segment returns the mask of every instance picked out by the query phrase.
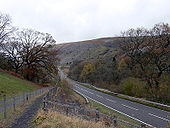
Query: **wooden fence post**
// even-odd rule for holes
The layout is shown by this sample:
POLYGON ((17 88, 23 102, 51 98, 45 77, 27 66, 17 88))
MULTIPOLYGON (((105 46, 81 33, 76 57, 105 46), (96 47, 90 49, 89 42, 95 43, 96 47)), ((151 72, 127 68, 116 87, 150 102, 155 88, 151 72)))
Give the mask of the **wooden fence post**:
POLYGON ((13 108, 15 112, 16 110, 16 99, 17 98, 13 97, 13 108))
POLYGON ((142 128, 146 128, 146 124, 143 124, 142 122, 141 127, 142 128))
POLYGON ((4 116, 5 120, 7 117, 7 113, 6 108, 7 110, 6 105, 6 95, 4 95, 4 116))
POLYGON ((28 95, 27 93, 26 95, 26 100, 28 101, 29 100, 28 95))
POLYGON ((115 127, 117 126, 117 117, 115 115, 114 118, 113 122, 115 127))
POLYGON ((96 122, 99 121, 100 117, 99 112, 99 108, 96 108, 96 122))
POLYGON ((67 109, 66 107, 66 115, 68 115, 69 111, 68 107, 67 109))
POLYGON ((46 98, 44 96, 43 101, 43 109, 45 112, 46 108, 46 98))

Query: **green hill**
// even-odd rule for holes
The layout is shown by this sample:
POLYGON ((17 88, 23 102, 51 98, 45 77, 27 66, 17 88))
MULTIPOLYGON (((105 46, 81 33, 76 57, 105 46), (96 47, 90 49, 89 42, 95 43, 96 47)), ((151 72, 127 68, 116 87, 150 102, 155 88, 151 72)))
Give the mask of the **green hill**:
POLYGON ((35 84, 25 80, 19 78, 9 74, 5 72, 1 72, 0 70, 0 101, 2 98, 4 93, 5 93, 7 97, 15 96, 24 93, 22 92, 27 92, 32 91, 36 89, 41 88, 39 86, 35 84))

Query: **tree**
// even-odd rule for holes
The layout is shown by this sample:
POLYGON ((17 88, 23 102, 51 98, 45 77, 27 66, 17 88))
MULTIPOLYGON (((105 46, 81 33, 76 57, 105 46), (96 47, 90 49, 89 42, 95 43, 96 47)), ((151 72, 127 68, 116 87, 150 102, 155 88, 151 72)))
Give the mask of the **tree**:
POLYGON ((21 45, 22 49, 20 53, 20 55, 23 61, 23 72, 22 72, 26 79, 31 80, 35 79, 33 77, 38 73, 43 70, 49 71, 52 69, 52 65, 51 64, 57 61, 52 60, 54 61, 51 60, 54 59, 55 50, 50 49, 50 45, 54 44, 55 42, 55 41, 51 35, 46 33, 43 33, 36 31, 28 29, 24 29, 24 30, 18 32, 17 35, 17 39, 18 41, 21 45), (42 70, 39 70, 40 69, 42 70))
POLYGON ((57 64, 58 59, 56 56, 59 50, 54 47, 55 41, 51 35, 46 33, 42 33, 34 30, 28 29, 24 29, 20 31, 16 31, 16 33, 12 35, 14 36, 9 38, 7 42, 2 44, 3 52, 13 63, 13 69, 14 67, 16 73, 19 73, 23 75, 26 79, 39 82, 41 78, 41 81, 49 81, 50 76, 55 76, 57 72, 56 64, 57 64))
POLYGON ((9 35, 15 31, 15 28, 11 26, 11 17, 10 19, 9 15, 4 14, 0 13, 0 47, 1 45, 4 41, 5 41, 8 36, 9 38, 9 35))
POLYGON ((120 46, 121 52, 124 56, 129 58, 127 62, 128 67, 131 69, 136 76, 141 78, 146 81, 150 87, 158 87, 160 79, 163 73, 169 71, 170 69, 170 28, 168 24, 160 23, 162 24, 157 24, 150 30, 145 29, 143 28, 131 29, 122 33, 123 41, 123 42, 120 46))
POLYGON ((23 65, 23 60, 21 54, 22 49, 22 45, 19 43, 15 37, 11 37, 10 39, 9 37, 7 42, 2 44, 1 46, 3 50, 3 53, 6 57, 7 58, 11 61, 9 62, 12 62, 11 67, 12 65, 12 67, 15 71, 17 74, 19 71, 19 70, 23 65))

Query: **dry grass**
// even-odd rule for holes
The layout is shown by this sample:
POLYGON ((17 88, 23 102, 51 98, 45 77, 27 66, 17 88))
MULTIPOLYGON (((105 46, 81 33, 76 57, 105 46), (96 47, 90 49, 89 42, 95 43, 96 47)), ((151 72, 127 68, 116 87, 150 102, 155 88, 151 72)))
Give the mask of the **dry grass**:
POLYGON ((36 128, 109 128, 104 125, 104 123, 100 122, 96 122, 84 120, 76 117, 68 116, 61 114, 57 112, 47 111, 49 112, 44 112, 43 110, 39 110, 39 113, 38 111, 37 115, 33 121, 33 125, 34 124, 36 128))

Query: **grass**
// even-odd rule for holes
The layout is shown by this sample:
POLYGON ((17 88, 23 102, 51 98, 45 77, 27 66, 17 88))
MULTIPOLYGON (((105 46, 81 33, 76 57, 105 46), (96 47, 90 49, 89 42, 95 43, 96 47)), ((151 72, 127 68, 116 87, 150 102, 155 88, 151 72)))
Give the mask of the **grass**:
POLYGON ((99 122, 89 121, 79 118, 71 116, 67 116, 63 114, 61 114, 57 112, 47 111, 49 112, 44 112, 43 110, 39 110, 37 114, 37 115, 33 121, 34 126, 37 128, 108 128, 110 127, 106 127, 103 123, 104 122, 99 122))
POLYGON ((95 88, 87 84, 79 84, 81 85, 88 88, 101 92, 109 95, 114 96, 127 100, 138 103, 152 107, 153 107, 163 110, 170 112, 170 108, 162 106, 155 105, 153 104, 138 100, 133 99, 123 96, 118 95, 111 93, 100 90, 98 90, 95 88))
MULTIPOLYGON (((141 125, 141 123, 126 116, 115 111, 113 111, 113 110, 102 105, 93 101, 94 100, 89 99, 91 109, 92 108, 98 108, 100 112, 108 115, 117 117, 117 119, 129 122, 130 123, 136 125, 141 125)), ((130 127, 124 124, 125 125, 121 124, 117 124, 119 125, 128 128, 126 127, 130 128, 130 127)))
POLYGON ((18 95, 24 92, 27 92, 32 91, 39 88, 39 86, 35 84, 25 80, 19 78, 11 75, 7 73, 3 72, 0 72, 0 92, 1 90, 0 95, 0 100, 2 99, 4 94, 7 96, 8 99, 9 97, 18 95))

